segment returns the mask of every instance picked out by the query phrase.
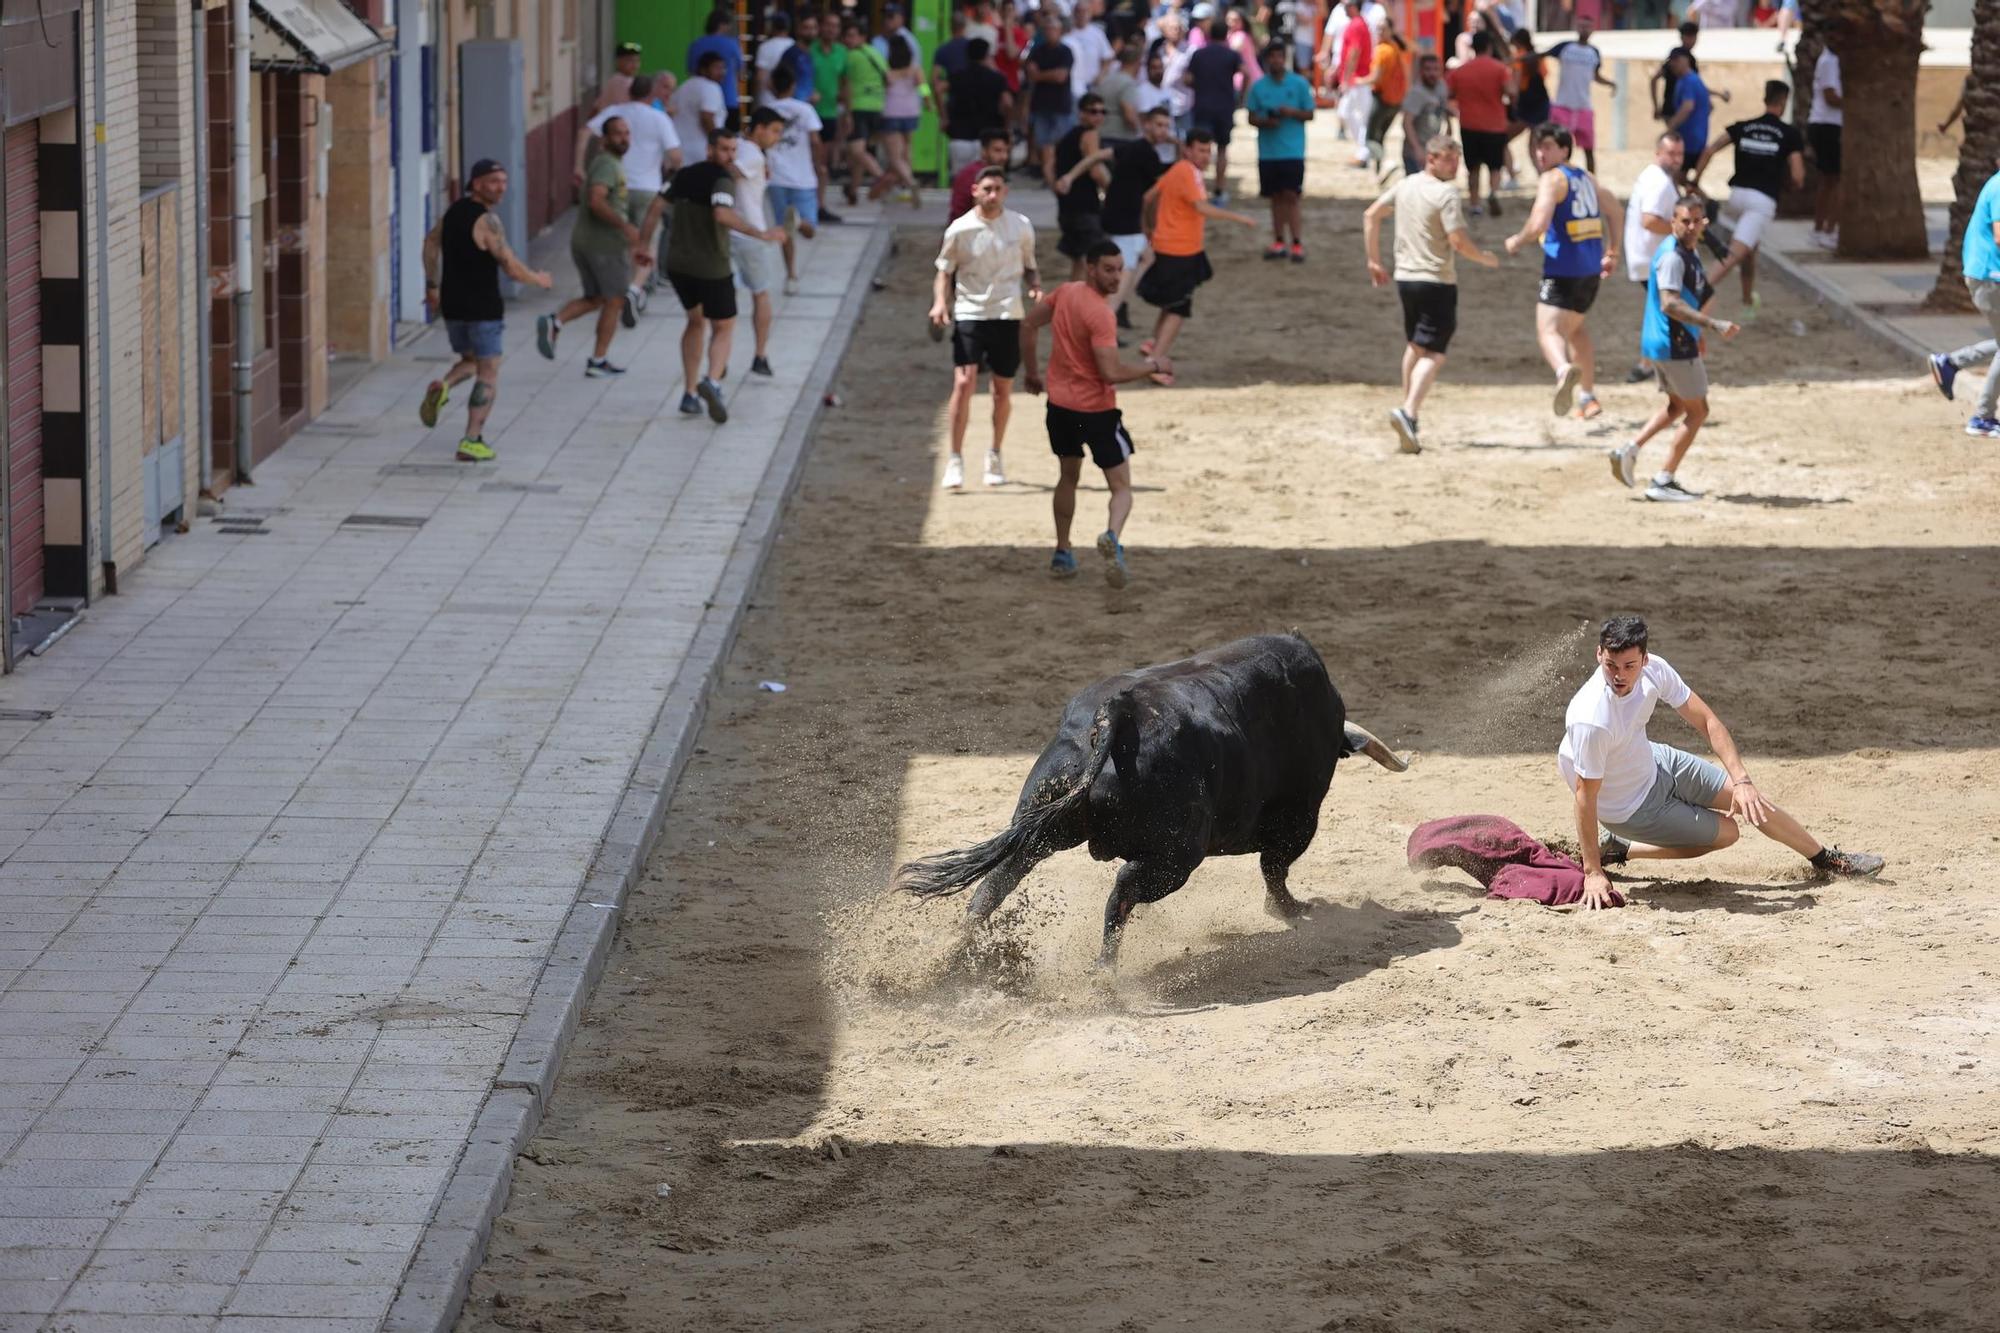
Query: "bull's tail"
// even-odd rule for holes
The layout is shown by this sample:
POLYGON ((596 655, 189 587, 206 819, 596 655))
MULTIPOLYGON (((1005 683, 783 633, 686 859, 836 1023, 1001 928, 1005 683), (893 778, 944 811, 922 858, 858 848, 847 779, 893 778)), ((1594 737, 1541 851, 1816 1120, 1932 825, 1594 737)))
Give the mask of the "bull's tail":
POLYGON ((1114 734, 1127 719, 1128 701, 1121 693, 1102 705, 1093 720, 1090 751, 1085 769, 1067 793, 1018 815, 1005 831, 974 846, 936 854, 903 864, 896 872, 896 887, 925 898, 950 896, 976 884, 1011 858, 1024 854, 1038 858, 1051 852, 1051 835, 1060 824, 1075 815, 1111 754, 1114 734))

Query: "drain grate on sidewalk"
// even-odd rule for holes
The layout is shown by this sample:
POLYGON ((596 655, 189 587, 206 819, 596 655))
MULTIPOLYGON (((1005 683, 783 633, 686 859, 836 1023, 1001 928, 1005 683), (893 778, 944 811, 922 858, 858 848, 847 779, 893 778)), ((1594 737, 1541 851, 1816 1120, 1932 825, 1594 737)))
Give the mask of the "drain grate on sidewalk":
POLYGON ((420 528, 426 524, 428 518, 420 516, 361 514, 353 514, 341 521, 340 527, 371 528, 394 528, 411 529, 420 528))
POLYGON ((467 476, 469 470, 465 464, 453 462, 447 463, 391 463, 379 468, 379 475, 386 476, 419 477, 467 476))
POLYGON ((536 494, 554 494, 560 492, 562 488, 559 483, 504 481, 490 481, 482 484, 478 489, 483 492, 521 493, 536 494))

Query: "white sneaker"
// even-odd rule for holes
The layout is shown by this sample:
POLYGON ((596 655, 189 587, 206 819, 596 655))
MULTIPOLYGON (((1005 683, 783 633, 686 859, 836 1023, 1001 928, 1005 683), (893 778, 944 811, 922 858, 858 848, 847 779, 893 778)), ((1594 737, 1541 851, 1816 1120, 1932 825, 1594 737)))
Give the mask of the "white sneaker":
POLYGON ((1000 452, 990 449, 986 453, 983 479, 983 483, 988 486, 1004 485, 1006 481, 1000 452))
POLYGON ((799 282, 797 278, 788 276, 784 282, 783 290, 785 295, 790 296, 794 296, 798 294, 799 290, 799 282))
POLYGON ((1645 496, 1648 501, 1671 503, 1687 503, 1699 501, 1702 497, 1701 493, 1691 491, 1680 484, 1676 479, 1663 482, 1656 479, 1645 491, 1645 496))
POLYGON ((1574 406, 1576 392, 1581 380, 1581 368, 1573 364, 1564 368, 1558 377, 1558 382, 1552 402, 1553 414, 1558 417, 1567 417, 1574 406))
POLYGON ((962 458, 955 454, 949 457, 946 467, 942 484, 943 488, 956 490, 962 488, 964 483, 964 471, 962 458))
POLYGON ((1629 490, 1636 485, 1636 460, 1639 448, 1635 443, 1609 450, 1609 458, 1614 478, 1629 490))

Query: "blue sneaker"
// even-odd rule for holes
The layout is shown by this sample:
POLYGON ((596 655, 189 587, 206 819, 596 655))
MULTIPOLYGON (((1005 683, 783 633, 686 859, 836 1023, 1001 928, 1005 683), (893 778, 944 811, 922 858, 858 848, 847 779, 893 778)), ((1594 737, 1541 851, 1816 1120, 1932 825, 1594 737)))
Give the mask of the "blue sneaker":
POLYGON ((1079 565, 1074 553, 1067 549, 1059 549, 1053 555, 1050 562, 1049 570, 1052 577, 1060 579, 1074 578, 1079 572, 1079 565))
POLYGON ((2000 421, 1993 418, 1975 416, 1966 423, 1965 432, 1968 436, 1983 438, 2000 439, 2000 421))
POLYGON ((1953 387, 1958 369, 1945 354, 1932 354, 1929 358, 1930 368, 1932 377, 1942 395, 1949 401, 1954 397, 1953 387))
POLYGON ((1128 570, 1124 550, 1115 533, 1107 529, 1096 541, 1096 549, 1107 562, 1105 569, 1105 578, 1110 587, 1122 589, 1128 582, 1128 570))
POLYGON ((679 404, 679 412, 684 415, 696 416, 703 414, 704 408, 699 398, 690 393, 684 393, 679 404))

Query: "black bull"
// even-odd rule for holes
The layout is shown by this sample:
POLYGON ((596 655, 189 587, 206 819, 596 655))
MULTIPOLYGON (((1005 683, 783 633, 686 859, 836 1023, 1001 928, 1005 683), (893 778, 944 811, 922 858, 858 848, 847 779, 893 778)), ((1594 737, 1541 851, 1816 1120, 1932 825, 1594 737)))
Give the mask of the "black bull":
POLYGON ((1271 912, 1287 920, 1305 910, 1285 885, 1289 867, 1310 846, 1337 761, 1361 752, 1395 772, 1408 767, 1368 732, 1347 722, 1344 705, 1317 651, 1300 635, 1248 637, 1179 661, 1124 672, 1088 687, 1068 703, 1058 732, 1029 773, 1009 828, 976 846, 923 858, 898 868, 898 886, 921 897, 945 896, 979 883, 966 911, 971 924, 989 918, 1039 860, 1086 842, 1094 860, 1124 860, 1106 907, 1102 963, 1115 962, 1120 933, 1136 904, 1156 902, 1179 889, 1206 856, 1259 854, 1271 912))

